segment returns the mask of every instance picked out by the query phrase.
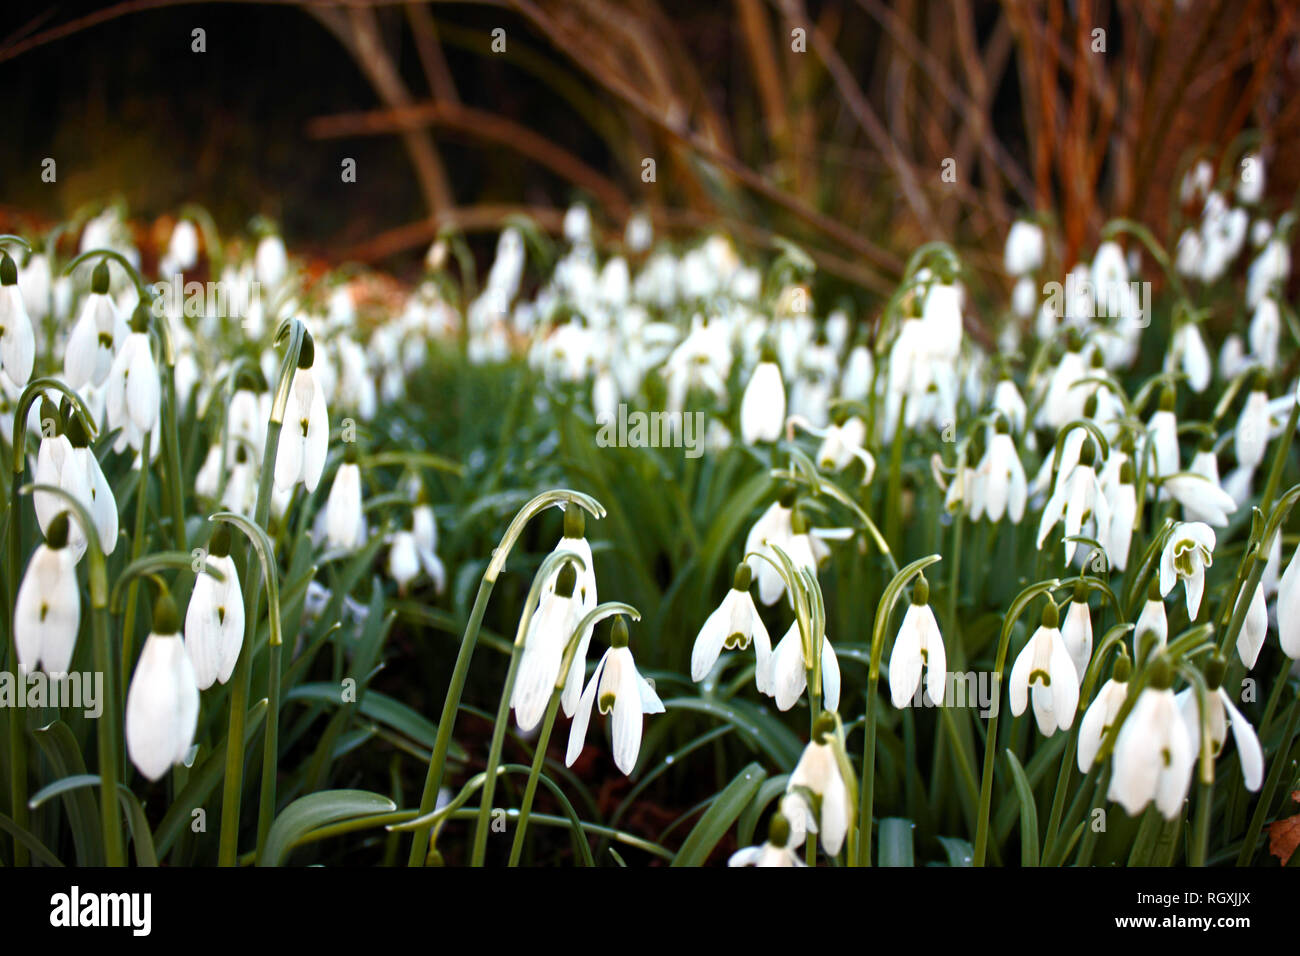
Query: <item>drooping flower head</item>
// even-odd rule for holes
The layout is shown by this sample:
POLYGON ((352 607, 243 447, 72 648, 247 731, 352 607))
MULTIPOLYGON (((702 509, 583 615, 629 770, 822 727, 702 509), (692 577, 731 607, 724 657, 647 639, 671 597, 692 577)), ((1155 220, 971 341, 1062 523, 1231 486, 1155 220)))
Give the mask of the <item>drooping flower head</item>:
POLYGON ((755 674, 757 689, 763 693, 769 693, 771 645, 770 637, 753 601, 750 591, 753 575, 749 565, 742 562, 736 569, 732 587, 721 603, 706 620, 697 637, 692 651, 691 676, 693 681, 699 682, 705 679, 713 668, 723 650, 746 650, 753 642, 756 657, 755 674))
POLYGON ((152 630, 140 652, 128 693, 125 712, 125 735, 128 755, 135 766, 148 780, 157 781, 174 765, 184 762, 192 744, 197 725, 200 697, 193 666, 181 637, 180 621, 175 604, 170 595, 164 592, 155 606, 152 630))
POLYGON ((0 369, 19 388, 25 386, 31 377, 35 356, 35 338, 31 320, 18 284, 18 273, 15 261, 5 252, 0 254, 0 369))
POLYGON ((1205 570, 1212 565, 1216 540, 1214 530, 1202 522, 1178 522, 1172 529, 1161 553, 1159 573, 1159 589, 1162 597, 1167 596, 1179 582, 1183 582, 1189 619, 1194 622, 1197 617, 1205 584, 1205 570))
POLYGON ((51 520, 45 542, 38 545, 28 565, 16 597, 13 624, 19 671, 24 675, 39 668, 50 674, 63 674, 69 672, 80 620, 80 593, 76 578, 74 557, 69 546, 69 519, 67 511, 61 511, 51 520))
POLYGON ((1031 696, 1037 725, 1043 736, 1050 736, 1058 730, 1069 730, 1077 709, 1080 684, 1069 652, 1059 631, 1059 612, 1050 597, 1043 610, 1041 625, 1032 636, 1014 663, 1008 687, 1012 713, 1017 716, 1024 712, 1031 696))

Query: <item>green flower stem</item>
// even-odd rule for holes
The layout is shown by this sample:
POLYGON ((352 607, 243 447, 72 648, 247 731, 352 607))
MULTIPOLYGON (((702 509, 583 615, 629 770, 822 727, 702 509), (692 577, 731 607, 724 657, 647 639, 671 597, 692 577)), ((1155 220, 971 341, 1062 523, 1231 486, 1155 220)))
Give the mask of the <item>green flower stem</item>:
MULTIPOLYGON (((224 867, 237 866, 240 806, 245 758, 245 723, 247 715, 253 646, 256 637, 261 588, 248 578, 256 545, 251 541, 244 554, 240 583, 245 587, 246 631, 231 681, 229 720, 219 842, 218 864, 224 867)), ((268 423, 253 523, 264 530, 268 523, 278 446, 289 395, 306 331, 301 321, 289 320, 279 326, 275 338, 276 342, 287 334, 288 346, 284 357, 268 423)))
POLYGON ((482 867, 484 860, 497 773, 510 716, 510 704, 529 625, 537 609, 543 586, 552 574, 557 574, 566 563, 576 564, 579 569, 586 570, 581 559, 575 552, 562 550, 553 552, 544 560, 535 575, 520 618, 507 674, 499 702, 491 741, 474 840, 471 866, 482 867))
POLYGON ((562 691, 562 685, 552 693, 537 742, 519 812, 519 821, 516 826, 508 863, 509 868, 517 866, 522 854, 525 832, 529 819, 542 765, 545 759, 550 738, 559 708, 562 691))
MULTIPOLYGON (((598 519, 605 515, 605 508, 591 496, 568 490, 547 491, 537 496, 520 509, 503 535, 481 580, 457 657, 437 728, 437 734, 431 754, 418 815, 425 816, 433 812, 444 774, 446 757, 469 668, 490 595, 512 549, 529 519, 548 507, 566 502, 579 505, 598 519)), ((425 864, 431 832, 425 828, 415 830, 407 866, 419 867, 425 864)))
MULTIPOLYGON (((604 618, 617 614, 626 614, 634 620, 640 620, 640 614, 634 607, 618 602, 607 602, 590 611, 576 627, 566 646, 556 683, 551 696, 536 746, 520 808, 508 864, 511 868, 517 866, 521 855, 542 765, 544 761, 560 702, 570 669, 575 665, 574 657, 582 634, 604 618)), ((576 666, 586 667, 584 661, 576 666)))
MULTIPOLYGON (((489 579, 486 574, 481 581, 456 661, 438 725, 437 733, 427 772, 423 794, 417 816, 425 816, 434 810, 438 793, 441 786, 453 726, 486 607, 495 583, 495 578, 489 579)), ((424 865, 428 849, 430 834, 428 830, 415 830, 408 866, 417 867, 424 865)))
MULTIPOLYGON (((141 558, 144 546, 147 505, 148 470, 147 463, 150 457, 152 434, 148 431, 143 438, 141 454, 142 465, 138 477, 135 522, 132 539, 131 562, 136 562, 141 558)), ((124 678, 131 672, 133 660, 135 628, 139 587, 138 579, 132 579, 127 593, 123 624, 121 652, 121 665, 124 678)), ((129 680, 123 680, 121 705, 125 709, 125 697, 129 680)))
POLYGON ((257 854, 260 859, 275 816, 278 755, 278 721, 280 701, 282 644, 274 642, 268 649, 268 696, 269 706, 263 744, 263 758, 257 833, 257 854))
POLYGON ((941 559, 941 555, 933 554, 910 563, 897 573, 883 592, 876 613, 873 630, 866 703, 862 785, 859 793, 857 865, 863 867, 871 866, 872 830, 872 817, 874 810, 874 778, 879 685, 885 635, 892 612, 906 585, 925 568, 941 559))

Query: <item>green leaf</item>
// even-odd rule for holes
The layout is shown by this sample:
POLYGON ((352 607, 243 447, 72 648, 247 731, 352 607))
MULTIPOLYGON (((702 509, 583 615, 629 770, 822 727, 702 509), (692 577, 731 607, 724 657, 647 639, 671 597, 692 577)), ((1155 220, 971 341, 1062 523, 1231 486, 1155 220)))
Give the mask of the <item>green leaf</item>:
POLYGON ((702 866, 714 848, 752 800, 767 774, 758 763, 750 763, 714 799, 711 805, 687 837, 671 865, 675 867, 702 866))
POLYGON ((968 841, 957 838, 941 836, 937 838, 948 858, 948 865, 952 867, 971 867, 973 863, 974 850, 968 841))
MULTIPOLYGON (((63 801, 74 843, 77 866, 98 866, 104 863, 98 798, 94 792, 72 787, 59 792, 66 794, 63 801)), ((86 776, 88 772, 79 746, 70 728, 62 720, 56 720, 45 727, 36 730, 33 735, 50 765, 56 780, 86 776)))
POLYGON ((913 844, 915 825, 910 819, 890 817, 879 820, 879 834, 878 865, 884 867, 914 867, 914 848, 913 844))
POLYGON ((1022 865, 1028 867, 1037 866, 1039 858, 1038 824, 1037 811, 1029 781, 1020 762, 1011 750, 1007 748, 1004 752, 1010 766, 1020 807, 1022 865))
POLYGON ((294 801, 277 816, 272 826, 261 856, 257 862, 258 866, 281 866, 294 845, 314 829, 353 818, 394 811, 397 805, 389 798, 372 792, 360 790, 329 790, 308 795, 294 801))
MULTIPOLYGON (((436 740, 437 728, 435 724, 404 703, 373 689, 367 689, 359 703, 359 712, 366 718, 394 730, 431 751, 436 740)), ((342 703, 339 685, 332 683, 321 682, 300 685, 289 691, 284 698, 286 702, 294 700, 315 703, 338 705, 342 703)), ((463 748, 453 740, 449 750, 451 756, 459 760, 467 759, 463 748)))
POLYGON ((0 829, 9 833, 29 850, 34 860, 48 866, 55 867, 62 867, 63 863, 38 839, 27 830, 21 827, 7 815, 0 813, 0 829))
MULTIPOLYGON (((143 809, 135 796, 125 784, 118 783, 118 797, 126 814, 136 851, 138 865, 145 867, 157 867, 157 859, 153 841, 143 809)), ((101 776, 90 774, 79 774, 55 781, 40 790, 29 799, 29 807, 34 810, 53 797, 70 793, 81 789, 101 786, 101 776)))

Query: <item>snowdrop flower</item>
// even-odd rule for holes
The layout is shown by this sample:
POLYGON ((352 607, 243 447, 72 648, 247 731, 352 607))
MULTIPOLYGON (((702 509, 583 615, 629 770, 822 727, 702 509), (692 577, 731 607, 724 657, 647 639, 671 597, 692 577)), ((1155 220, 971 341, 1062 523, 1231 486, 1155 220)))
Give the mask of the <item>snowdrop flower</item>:
MULTIPOLYGON (((417 498, 417 503, 412 512, 412 534, 420 564, 433 584, 436 593, 441 594, 445 586, 446 574, 444 566, 437 554, 438 533, 435 513, 432 506, 425 500, 422 489, 417 498)), ((591 579, 594 587, 594 574, 591 579)))
POLYGON ((1067 350, 1051 374, 1044 399, 1038 411, 1037 424, 1057 431, 1071 420, 1081 417, 1088 390, 1074 385, 1089 374, 1082 355, 1077 334, 1072 332, 1067 343, 1067 350))
POLYGON ((418 550, 413 533, 407 530, 399 530, 393 534, 389 543, 389 552, 387 564, 388 575, 398 586, 399 594, 405 594, 411 582, 419 575, 421 567, 418 550))
POLYGON ((275 463, 275 485, 285 492, 301 480, 309 493, 316 489, 325 463, 329 439, 329 420, 324 393, 313 374, 315 347, 309 333, 303 337, 297 369, 294 374, 275 463))
POLYGON ((69 386, 79 390, 88 384, 100 386, 107 380, 117 347, 130 333, 109 292, 110 278, 107 264, 102 261, 93 269, 91 291, 87 297, 80 316, 69 337, 64 362, 64 376, 69 386))
POLYGON ((649 215, 643 212, 638 212, 629 217, 625 227, 624 242, 629 252, 638 254, 646 252, 650 247, 653 241, 653 225, 649 215))
POLYGON ((159 265, 160 274, 166 276, 191 269, 197 263, 199 247, 199 235, 195 225, 190 219, 179 219, 174 227, 169 240, 168 248, 159 265))
POLYGON ((566 766, 571 766, 583 749, 593 706, 598 706, 601 714, 612 714, 611 723, 614 761, 620 771, 629 776, 635 767, 641 743, 643 715, 663 713, 665 709, 653 686, 638 671, 628 644, 628 634, 626 622, 620 616, 612 627, 610 647, 602 657, 581 697, 573 718, 565 761, 566 766))
POLYGON ((115 451, 122 452, 128 445, 137 451, 141 450, 145 435, 151 434, 159 424, 161 388, 158 370, 154 360, 148 333, 149 310, 142 304, 135 312, 127 335, 111 366, 106 385, 106 406, 109 428, 122 430, 114 446, 115 451))
POLYGON ((1111 516, 1108 528, 1098 529, 1108 562, 1113 569, 1122 572, 1126 569, 1133 531, 1138 521, 1134 470, 1131 460, 1126 460, 1119 466, 1118 479, 1110 489, 1107 498, 1111 516))
POLYGON ((1269 439, 1269 403, 1265 385, 1266 378, 1263 373, 1259 373, 1242 409, 1234 430, 1234 446, 1238 463, 1243 467, 1254 469, 1263 460, 1269 439))
POLYGON ((1027 414, 1025 402, 1014 382, 1008 375, 1004 374, 999 377, 994 389, 991 405, 994 410, 1001 413, 1009 425, 1012 432, 1020 435, 1024 430, 1027 414))
POLYGON ((1065 538, 1065 558, 1067 565, 1073 558, 1077 542, 1067 539, 1079 535, 1086 519, 1091 515, 1095 520, 1098 528, 1109 528, 1111 520, 1109 504, 1101 489, 1094 467, 1095 452, 1092 442, 1086 442, 1080 449, 1079 460, 1066 477, 1063 472, 1056 488, 1047 502, 1041 519, 1036 545, 1041 549, 1049 531, 1063 519, 1065 538))
POLYGON ((1012 713, 1017 716, 1024 712, 1032 694, 1033 709, 1038 728, 1044 736, 1051 736, 1058 730, 1069 730, 1077 709, 1080 682, 1070 655, 1059 629, 1059 612, 1050 597, 1043 612, 1041 625, 1032 636, 1014 663, 1008 688, 1012 713))
POLYGON ((35 339, 32 324, 18 284, 18 273, 16 264, 6 251, 0 258, 0 369, 19 388, 24 387, 30 379, 35 357, 35 339))
MULTIPOLYGON (((516 679, 511 696, 511 705, 521 732, 531 731, 542 718, 556 685, 566 646, 584 612, 580 603, 575 597, 577 574, 573 561, 566 561, 558 572, 553 589, 545 589, 528 624, 516 679)), ((572 668, 581 675, 585 670, 584 660, 575 655, 572 668)))
POLYGON ((693 681, 700 682, 706 678, 723 650, 746 650, 753 642, 756 657, 755 674, 757 689, 762 693, 769 694, 771 644, 769 635, 749 592, 753 575, 749 565, 742 562, 736 569, 732 588, 718 607, 707 618, 694 643, 691 661, 691 676, 693 681))
POLYGON ((866 424, 859 416, 849 416, 842 406, 835 410, 831 423, 824 429, 818 428, 802 416, 792 416, 789 421, 792 430, 796 426, 822 439, 814 458, 818 467, 826 471, 841 472, 856 460, 860 460, 864 466, 862 484, 868 484, 874 475, 876 465, 874 457, 865 449, 866 435, 866 424))
POLYGON ((849 765, 842 752, 842 746, 837 730, 837 719, 833 713, 826 712, 820 715, 814 724, 811 740, 803 752, 787 784, 787 792, 812 794, 814 800, 805 802, 819 810, 816 816, 817 831, 823 848, 828 855, 835 856, 841 849, 848 831, 853 811, 852 792, 844 774, 849 765))
POLYGON ((119 518, 115 496, 98 460, 89 444, 89 438, 80 417, 69 407, 64 422, 64 431, 71 449, 72 457, 67 466, 71 471, 84 471, 85 479, 84 488, 88 496, 83 501, 91 515, 103 554, 108 555, 114 551, 119 533, 119 518))
POLYGON ((1256 358, 1266 371, 1272 372, 1277 367, 1278 346, 1281 328, 1281 318, 1278 303, 1274 298, 1269 297, 1261 300, 1255 307, 1248 330, 1248 339, 1252 355, 1256 358))
POLYGON ((790 542, 794 535, 793 526, 794 493, 787 492, 771 505, 755 523, 747 535, 744 552, 758 583, 760 601, 765 605, 773 605, 785 591, 785 583, 774 562, 778 560, 772 546, 778 546, 791 555, 790 542))
POLYGON ((352 552, 360 548, 366 539, 366 522, 362 506, 361 476, 358 464, 355 443, 346 443, 344 454, 344 461, 337 470, 324 511, 326 540, 330 547, 352 552))
POLYGON ((786 399, 780 369, 775 360, 775 353, 768 347, 758 364, 743 394, 740 413, 740 424, 742 438, 746 444, 752 445, 758 442, 778 442, 785 420, 786 399))
POLYGON ((1240 174, 1236 188, 1237 198, 1243 205, 1252 206, 1258 203, 1262 197, 1265 184, 1264 166, 1261 157, 1256 153, 1248 153, 1240 160, 1240 174))
POLYGON ((214 682, 227 683, 231 676, 243 644, 245 625, 244 602, 237 569, 230 552, 231 534, 229 525, 223 521, 215 528, 208 545, 208 556, 203 568, 197 574, 185 617, 184 636, 185 647, 193 667, 196 684, 200 690, 208 689, 214 682), (223 577, 219 581, 211 570, 219 572, 223 577))
POLYGON ((1063 641, 1074 665, 1078 681, 1082 684, 1090 662, 1093 644, 1093 633, 1088 600, 1088 587, 1081 577, 1075 584, 1073 595, 1061 629, 1063 641))
MULTIPOLYGON (((51 273, 51 266, 49 256, 43 252, 35 252, 28 259, 26 264, 19 273, 17 280, 28 315, 36 323, 50 315, 51 297, 55 284, 51 273)), ((66 277, 60 277, 66 282, 66 277)))
POLYGON ((1155 476, 1162 478, 1177 473, 1180 469, 1177 421, 1174 411, 1174 394, 1172 389, 1166 388, 1162 393, 1158 410, 1152 416, 1148 424, 1148 430, 1154 453, 1155 476))
POLYGON ((1044 259, 1044 237, 1042 228, 1037 223, 1026 220, 1017 220, 1011 227, 1008 234, 1004 251, 1004 264, 1007 274, 1013 276, 1023 276, 1033 272, 1041 267, 1044 259))
POLYGON ((125 712, 125 735, 128 755, 138 770, 151 781, 158 781, 172 765, 183 763, 193 743, 200 701, 194 668, 181 638, 179 617, 173 599, 164 591, 155 607, 152 630, 140 652, 128 693, 125 712))
MULTIPOLYGON (((1257 661, 1266 637, 1268 625, 1268 618, 1263 586, 1261 582, 1256 587, 1248 605, 1244 621, 1238 636, 1236 646, 1240 659, 1248 670, 1252 669, 1257 661)), ((1244 599, 1244 595, 1240 595, 1238 601, 1244 599)))
POLYGON ((1220 486, 1217 477, 1217 462, 1212 451, 1198 453, 1190 472, 1178 473, 1161 482, 1161 487, 1183 507, 1185 521, 1225 527, 1229 521, 1228 516, 1237 510, 1238 504, 1231 494, 1220 486))
POLYGON ((1171 357, 1176 357, 1193 391, 1198 394, 1203 393, 1210 383, 1213 370, 1212 360, 1196 323, 1188 321, 1183 323, 1174 334, 1170 349, 1171 357))
POLYGON ((1126 698, 1131 666, 1128 656, 1121 656, 1116 662, 1113 675, 1103 686, 1081 719, 1078 742, 1077 760, 1080 772, 1085 774, 1089 772, 1104 740, 1113 725, 1126 698))
POLYGON ((1159 590, 1162 597, 1166 597, 1179 581, 1183 582, 1189 619, 1195 622, 1204 589, 1204 570, 1211 566, 1216 539, 1214 532, 1208 525, 1200 522, 1180 522, 1174 526, 1162 551, 1159 572, 1159 590))
MULTIPOLYGON (((1207 689, 1208 719, 1212 752, 1216 758, 1221 753, 1230 726, 1237 745, 1244 783, 1249 791, 1257 792, 1262 785, 1264 774, 1264 756, 1257 734, 1247 718, 1239 711, 1221 684, 1223 664, 1222 659, 1214 659, 1207 668, 1207 689)), ((1200 754, 1202 722, 1199 705, 1201 698, 1195 688, 1189 687, 1177 694, 1176 698, 1185 726, 1194 759, 1200 754)))
POLYGON ((846 400, 853 401, 865 401, 871 392, 874 375, 874 361, 870 348, 863 343, 854 345, 845 361, 840 383, 840 396, 846 400))
POLYGON ((1148 590, 1148 596, 1134 628, 1134 656, 1140 661, 1154 649, 1161 649, 1166 646, 1168 637, 1168 623, 1164 602, 1160 594, 1158 581, 1153 580, 1148 590))
POLYGON ((1276 613, 1280 644, 1283 651, 1291 660, 1300 659, 1300 560, 1296 560, 1300 553, 1300 548, 1297 548, 1280 579, 1276 605, 1276 613))
POLYGON ((1018 524, 1023 517, 1028 495, 1026 477, 1016 449, 1008 432, 1008 424, 999 417, 984 455, 975 470, 971 490, 971 520, 978 522, 986 511, 992 523, 1000 522, 1005 512, 1014 524, 1018 524))
POLYGON ((1172 673, 1167 663, 1160 659, 1155 665, 1157 671, 1150 684, 1144 689, 1118 733, 1113 756, 1108 798, 1120 804, 1130 816, 1136 816, 1152 801, 1167 820, 1174 820, 1181 812, 1195 760, 1195 752, 1171 687, 1172 673))
MULTIPOLYGON (((58 487, 90 509, 90 491, 85 461, 78 458, 66 433, 59 414, 53 403, 46 398, 41 401, 41 424, 42 438, 38 450, 34 484, 58 487)), ((33 492, 33 504, 39 528, 48 536, 52 522, 67 506, 60 497, 48 492, 33 492)), ((87 547, 87 540, 83 529, 74 521, 69 529, 68 546, 74 562, 79 562, 87 547)))
MULTIPOLYGON (((803 641, 796 619, 775 647, 770 662, 770 674, 767 681, 769 695, 774 697, 779 710, 786 711, 792 708, 807 688, 807 678, 810 665, 805 657, 803 641)), ((838 710, 841 677, 837 658, 829 639, 823 635, 821 654, 821 692, 826 710, 838 710)))
POLYGON ((288 260, 285 245, 281 237, 274 234, 268 234, 261 239, 256 248, 254 260, 254 270, 258 281, 268 289, 275 289, 286 276, 288 269, 288 260))
POLYGON ((80 593, 75 574, 75 559, 69 547, 69 514, 64 510, 51 521, 45 542, 38 545, 29 562, 16 597, 13 625, 19 670, 23 675, 39 668, 51 675, 66 674, 70 667, 80 620, 80 593))
POLYGON ((1011 299, 1011 307, 1013 314, 1022 319, 1026 319, 1034 315, 1038 305, 1038 284, 1029 276, 1025 276, 1018 279, 1013 287, 1011 299))
POLYGON ((1266 297, 1273 295, 1281 295, 1290 275, 1290 260, 1289 239, 1284 235, 1282 230, 1277 230, 1253 261, 1248 270, 1246 299, 1248 307, 1253 309, 1266 297))
POLYGON ((905 614, 894 643, 889 662, 889 681, 892 704, 899 709, 908 706, 922 684, 922 668, 926 669, 925 686, 931 701, 938 706, 943 705, 946 688, 946 651, 936 618, 928 603, 929 589, 928 580, 922 575, 918 575, 910 604, 905 614))
POLYGON ((801 859, 796 851, 799 845, 792 839, 790 822, 780 812, 773 814, 769 827, 769 835, 765 844, 739 849, 728 860, 728 867, 805 867, 806 863, 801 859))

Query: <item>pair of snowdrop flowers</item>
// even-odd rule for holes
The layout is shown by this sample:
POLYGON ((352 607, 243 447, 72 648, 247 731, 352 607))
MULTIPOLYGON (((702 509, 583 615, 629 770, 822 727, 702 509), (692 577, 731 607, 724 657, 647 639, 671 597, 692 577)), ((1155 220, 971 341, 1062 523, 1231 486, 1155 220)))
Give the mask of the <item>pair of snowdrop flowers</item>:
POLYGON ((423 571, 433 585, 436 593, 442 594, 446 583, 446 572, 443 563, 437 554, 438 532, 435 512, 420 490, 416 504, 412 511, 410 529, 400 529, 391 535, 387 567, 389 575, 398 585, 400 592, 405 593, 411 582, 423 571))
POLYGON ((155 606, 152 629, 141 650, 127 696, 125 732, 129 757, 138 770, 151 781, 158 780, 174 765, 188 762, 191 758, 200 702, 200 691, 230 679, 243 644, 245 627, 244 602, 237 569, 230 553, 231 534, 228 524, 220 523, 212 534, 203 567, 198 570, 182 629, 173 598, 164 591, 155 606))
MULTIPOLYGON (((807 688, 808 672, 811 668, 797 619, 793 621, 774 649, 769 635, 750 593, 754 572, 751 564, 743 562, 736 569, 732 587, 719 605, 704 622, 693 646, 691 664, 691 679, 698 683, 708 678, 724 650, 747 650, 752 643, 755 650, 755 684, 759 692, 775 698, 778 710, 790 710, 807 688)), ((827 708, 833 710, 838 708, 841 681, 838 661, 829 639, 823 636, 820 651, 820 690, 827 708)))
POLYGON ((790 560, 796 569, 806 569, 815 573, 818 566, 830 553, 823 539, 847 537, 851 533, 846 529, 811 529, 805 515, 797 508, 794 491, 786 491, 765 510, 749 531, 745 543, 746 560, 758 582, 759 598, 762 604, 772 606, 786 591, 785 580, 778 569, 780 562, 775 549, 780 548, 790 560))
POLYGON ((540 721, 556 688, 561 688, 560 704, 572 721, 565 760, 570 767, 584 748, 593 707, 610 716, 615 765, 626 775, 634 770, 639 753, 644 715, 665 712, 662 703, 650 682, 639 673, 629 647, 627 624, 620 616, 611 629, 611 645, 601 657, 584 690, 582 684, 593 625, 574 635, 577 627, 598 602, 591 548, 585 537, 585 519, 580 509, 572 505, 565 510, 564 534, 553 553, 570 553, 582 562, 564 561, 542 586, 541 594, 525 631, 511 702, 520 731, 530 732, 540 721), (569 642, 578 637, 568 672, 561 674, 569 642))

